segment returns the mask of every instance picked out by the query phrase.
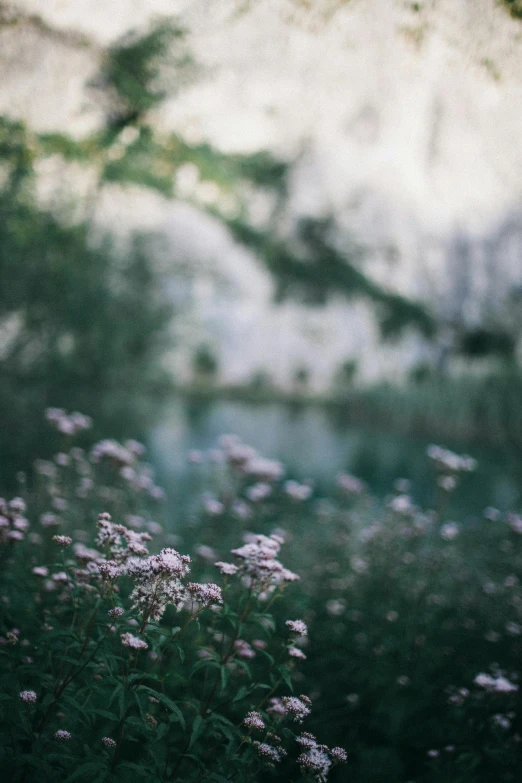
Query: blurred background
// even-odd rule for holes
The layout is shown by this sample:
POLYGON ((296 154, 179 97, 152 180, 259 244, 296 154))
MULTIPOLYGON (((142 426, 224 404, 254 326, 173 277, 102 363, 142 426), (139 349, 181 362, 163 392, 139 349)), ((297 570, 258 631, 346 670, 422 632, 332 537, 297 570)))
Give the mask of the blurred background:
MULTIPOLYGON (((378 495, 387 493, 397 475, 412 479, 423 496, 426 444, 436 441, 479 458, 481 468, 469 480, 462 501, 469 513, 492 503, 502 510, 519 500, 522 471, 522 72, 522 3, 518 0, 388 0, 147 0, 20 0, 0 6, 0 484, 4 487, 37 456, 53 451, 41 412, 50 405, 93 415, 99 436, 143 437, 165 486, 184 476, 187 450, 210 448, 222 432, 234 432, 267 455, 284 461, 293 475, 322 484, 346 469, 362 477, 378 495)), ((178 494, 174 515, 183 514, 183 498, 178 494)))

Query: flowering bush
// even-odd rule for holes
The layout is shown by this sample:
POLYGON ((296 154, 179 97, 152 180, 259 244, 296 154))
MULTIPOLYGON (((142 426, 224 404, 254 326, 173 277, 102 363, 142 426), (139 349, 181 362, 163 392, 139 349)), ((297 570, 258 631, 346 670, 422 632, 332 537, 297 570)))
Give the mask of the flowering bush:
MULTIPOLYGON (((522 514, 488 507, 481 516, 457 520, 452 517, 452 497, 477 467, 474 459, 432 445, 428 450, 425 470, 433 476, 433 508, 420 508, 409 480, 398 479, 390 495, 378 502, 360 479, 348 474, 338 475, 328 497, 320 496, 309 481, 310 493, 288 492, 282 469, 275 478, 262 478, 268 488, 251 494, 260 481, 248 468, 258 455, 235 438, 225 437, 217 450, 191 456, 192 469, 213 483, 212 498, 220 512, 209 513, 203 503, 201 522, 189 531, 196 544, 218 546, 240 527, 273 530, 275 520, 287 543, 286 564, 304 577, 289 606, 284 599, 273 609, 289 629, 293 617, 303 617, 311 633, 301 635, 298 650, 307 660, 301 664, 314 705, 305 729, 348 749, 348 765, 339 769, 338 780, 353 779, 359 783, 457 780, 472 783, 516 780, 522 742, 522 717, 517 707, 522 639, 522 514)), ((283 701, 270 704, 270 711, 284 707, 283 701)), ((321 747, 312 757, 320 764, 321 747)))
POLYGON ((522 515, 489 507, 480 519, 452 520, 451 497, 477 463, 437 446, 427 454, 434 467, 434 509, 421 509, 407 480, 400 479, 383 503, 371 497, 364 483, 347 473, 338 476, 329 498, 319 497, 313 483, 287 479, 281 463, 263 458, 236 438, 227 435, 211 453, 190 452, 189 462, 205 481, 205 492, 195 494, 187 525, 174 534, 158 521, 164 498, 137 442, 100 441, 87 453, 70 441, 89 421, 56 409, 47 418, 65 436, 64 448, 51 460, 36 462, 34 480, 21 496, 0 503, 1 599, 2 603, 0 724, 2 769, 7 780, 242 782, 259 780, 391 782, 455 780, 464 783, 517 780, 522 737, 519 703, 522 644, 522 515))
MULTIPOLYGON (((284 539, 278 534, 249 535, 230 554, 230 563, 215 559, 215 582, 190 581, 192 559, 169 545, 152 554, 153 534, 161 535, 161 527, 149 518, 150 505, 162 498, 149 469, 141 461, 143 450, 139 444, 101 441, 88 453, 72 446, 49 461, 37 461, 34 487, 27 497, 0 502, 3 622, 0 650, 2 665, 1 726, 2 768, 7 780, 60 780, 239 781, 259 780, 285 763, 295 775, 322 782, 334 766, 346 760, 344 749, 319 744, 312 734, 300 735, 301 725, 313 710, 309 695, 292 695, 307 626, 300 618, 278 623, 269 609, 299 577, 278 560, 284 539), (112 509, 96 514, 101 503, 112 509)), ((89 424, 89 420, 54 409, 47 413, 50 423, 68 437, 89 424)), ((250 473, 257 479, 274 480, 280 475, 269 461, 252 461, 250 473)))

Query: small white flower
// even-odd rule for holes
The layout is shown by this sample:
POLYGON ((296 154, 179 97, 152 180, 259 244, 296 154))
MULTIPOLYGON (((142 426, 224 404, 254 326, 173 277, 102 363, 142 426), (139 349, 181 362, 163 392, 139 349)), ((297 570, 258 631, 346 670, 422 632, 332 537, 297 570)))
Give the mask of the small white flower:
POLYGON ((148 644, 144 641, 135 636, 129 632, 127 633, 121 634, 120 638, 123 645, 128 648, 136 650, 143 650, 148 649, 148 644))
POLYGON ((265 725, 261 715, 257 711, 252 711, 247 714, 243 720, 243 725, 250 729, 263 730, 265 727, 265 725))
POLYGON ((19 697, 21 701, 27 704, 32 704, 36 703, 37 699, 37 695, 35 691, 31 690, 25 690, 20 692, 19 697))

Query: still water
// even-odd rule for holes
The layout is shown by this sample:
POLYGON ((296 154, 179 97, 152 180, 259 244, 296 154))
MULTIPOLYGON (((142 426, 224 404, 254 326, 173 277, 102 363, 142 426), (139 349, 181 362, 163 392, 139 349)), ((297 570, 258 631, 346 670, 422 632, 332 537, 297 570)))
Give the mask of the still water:
MULTIPOLYGON (((383 496, 390 492, 396 478, 409 478, 413 484, 412 494, 417 503, 427 507, 433 499, 433 471, 426 455, 427 440, 396 434, 374 431, 366 427, 347 426, 332 412, 316 406, 292 406, 278 403, 258 404, 221 400, 197 402, 175 397, 167 404, 148 438, 149 456, 155 468, 158 480, 167 490, 169 501, 169 513, 173 521, 180 522, 187 511, 190 496, 194 491, 194 467, 186 460, 189 450, 205 450, 215 448, 220 435, 234 433, 266 457, 278 459, 285 464, 288 477, 314 480, 317 494, 328 493, 338 472, 349 472, 363 479, 377 496, 383 496)), ((488 506, 494 506, 503 510, 520 506, 522 485, 522 453, 510 447, 492 449, 486 446, 447 442, 442 444, 459 452, 467 452, 479 461, 477 472, 465 476, 452 502, 451 514, 460 521, 475 516, 488 506)))

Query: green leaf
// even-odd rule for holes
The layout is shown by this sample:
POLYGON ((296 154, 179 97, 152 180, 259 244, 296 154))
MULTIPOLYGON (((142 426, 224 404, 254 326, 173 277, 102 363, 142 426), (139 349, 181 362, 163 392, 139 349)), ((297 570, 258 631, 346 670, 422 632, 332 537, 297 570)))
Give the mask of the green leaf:
POLYGON ((193 745, 196 740, 201 733, 204 727, 204 721, 202 717, 198 715, 195 718, 192 726, 192 730, 189 744, 188 749, 190 749, 193 745))
POLYGON ((248 690, 246 686, 241 686, 240 688, 234 697, 232 701, 233 703, 242 699, 247 695, 248 690))
POLYGON ((158 727, 155 733, 155 740, 157 741, 161 740, 168 734, 170 727, 167 723, 163 723, 158 726, 158 727))
POLYGON ((221 677, 221 685, 223 692, 226 688, 226 685, 228 680, 230 676, 230 672, 226 666, 222 666, 221 669, 220 673, 221 677))
POLYGON ((160 692, 155 691, 147 686, 139 686, 138 690, 143 691, 151 695, 171 710, 171 712, 175 715, 182 726, 185 730, 185 720, 183 714, 178 706, 168 697, 160 692))
POLYGON ((280 673, 286 685, 287 685, 291 692, 293 692, 293 684, 291 679, 289 670, 284 666, 280 666, 276 668, 280 673))
POLYGON ((124 762, 119 765, 119 769, 127 769, 135 772, 138 776, 143 777, 148 777, 148 771, 141 765, 136 763, 128 762, 124 762))
POLYGON ((94 709, 94 713, 110 720, 115 720, 115 715, 107 710, 101 709, 94 709))
POLYGON ((252 677, 251 669, 248 664, 247 665, 245 661, 243 661, 236 659, 235 663, 246 672, 251 681, 252 677))
MULTIPOLYGON (((64 783, 73 783, 71 782, 80 779, 84 775, 88 773, 90 775, 104 771, 106 769, 106 765, 104 762, 96 761, 89 761, 76 769, 74 773, 65 779, 64 783)), ((91 780, 91 777, 90 777, 85 780, 91 780)))

